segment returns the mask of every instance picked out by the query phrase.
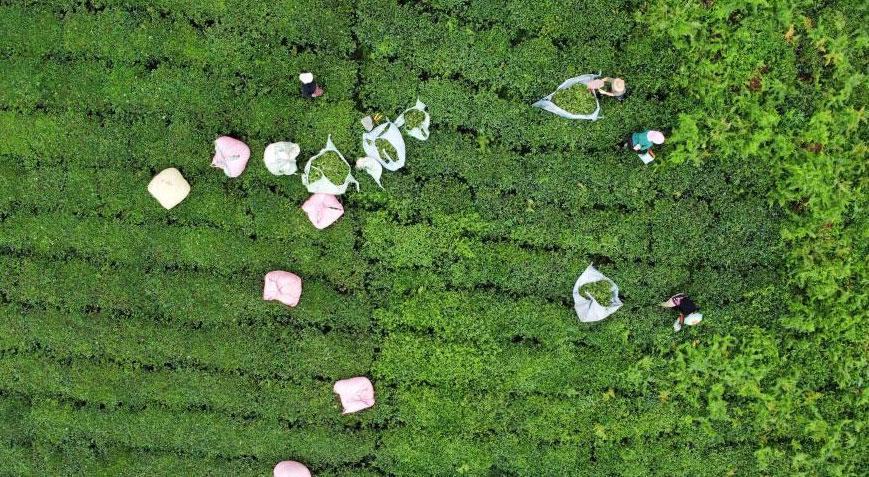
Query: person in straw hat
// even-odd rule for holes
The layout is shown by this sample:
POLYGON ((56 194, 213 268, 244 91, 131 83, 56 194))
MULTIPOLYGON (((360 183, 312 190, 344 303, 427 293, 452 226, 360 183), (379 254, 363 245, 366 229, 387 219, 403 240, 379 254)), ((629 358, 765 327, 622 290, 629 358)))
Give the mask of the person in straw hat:
POLYGON ((322 87, 315 82, 313 73, 307 72, 303 72, 298 77, 301 83, 301 93, 303 97, 312 99, 321 96, 324 92, 322 87))
POLYGON ((587 85, 589 90, 608 96, 613 97, 621 101, 626 97, 626 90, 625 81, 621 78, 616 78, 604 77, 606 78, 592 80, 587 85))

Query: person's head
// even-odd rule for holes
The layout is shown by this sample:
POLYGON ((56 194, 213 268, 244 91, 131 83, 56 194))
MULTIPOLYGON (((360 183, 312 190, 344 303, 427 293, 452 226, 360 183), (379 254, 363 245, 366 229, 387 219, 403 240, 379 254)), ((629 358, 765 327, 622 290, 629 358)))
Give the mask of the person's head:
POLYGON ((308 84, 312 82, 313 82, 314 78, 313 74, 309 72, 302 72, 298 77, 301 83, 304 84, 308 84))
POLYGON ((602 88, 604 85, 604 81, 601 79, 596 79, 589 81, 587 84, 587 88, 590 90, 596 90, 602 88))
POLYGON ((612 92, 617 95, 620 95, 624 93, 626 88, 624 79, 619 78, 615 78, 612 82, 612 92))
POLYGON ((654 130, 650 130, 647 134, 648 139, 654 144, 659 145, 664 143, 665 137, 663 133, 659 131, 654 130))

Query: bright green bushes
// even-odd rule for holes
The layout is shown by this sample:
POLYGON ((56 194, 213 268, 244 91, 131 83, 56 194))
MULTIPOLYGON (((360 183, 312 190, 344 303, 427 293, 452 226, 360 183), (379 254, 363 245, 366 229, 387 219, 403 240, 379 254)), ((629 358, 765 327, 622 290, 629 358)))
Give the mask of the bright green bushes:
POLYGON ((587 1, 455 0, 308 0, 265 4, 246 0, 175 2, 61 0, 0 7, 0 312, 0 468, 15 475, 264 475, 280 459, 302 460, 318 475, 855 475, 865 464, 865 359, 864 162, 865 35, 850 2, 763 4, 587 1), (420 97, 432 113, 432 138, 407 141, 408 166, 384 177, 384 191, 363 175, 362 190, 344 195, 344 218, 323 231, 314 230, 299 206, 308 195, 298 179, 270 176, 261 163, 267 143, 288 139, 301 145, 300 164, 323 147, 329 134, 350 162, 362 154, 358 118, 377 111, 393 118, 420 97), (602 98, 603 118, 595 123, 566 121, 528 107, 570 76, 597 71, 626 78, 630 96, 623 102, 602 98), (617 283, 625 305, 609 319, 593 325, 578 324, 569 294, 576 277, 591 262, 617 283), (378 404, 363 413, 343 416, 330 388, 335 380, 360 375, 373 378, 378 404), (243 176, 231 180, 208 165, 218 135, 235 136, 251 145, 251 160, 243 176), (178 167, 193 187, 188 199, 166 212, 144 190, 152 175, 167 167, 178 167), (261 300, 263 274, 274 269, 291 270, 304 278, 302 299, 295 309, 261 300), (617 147, 630 131, 648 128, 664 129, 669 139, 648 167, 617 147), (674 312, 655 305, 680 290, 702 305, 704 323, 673 334, 674 312), (327 92, 313 102, 299 97, 296 74, 312 70, 327 92))
POLYGON ((858 434, 865 428, 865 392, 855 370, 866 366, 861 349, 865 347, 865 294, 855 290, 865 283, 865 247, 858 244, 866 223, 859 211, 865 208, 865 138, 859 132, 865 100, 866 33, 859 18, 865 7, 849 2, 829 2, 822 6, 808 2, 777 2, 752 9, 730 4, 685 8, 672 2, 656 2, 649 7, 650 28, 673 41, 688 64, 697 64, 690 75, 678 76, 677 81, 697 103, 696 109, 683 112, 673 136, 677 143, 673 161, 712 160, 726 163, 747 158, 767 164, 774 182, 764 195, 782 207, 786 219, 781 229, 789 293, 778 306, 784 309, 764 326, 771 331, 751 338, 722 337, 719 346, 727 351, 679 349, 678 354, 688 361, 705 361, 711 369, 688 373, 680 369, 669 378, 676 382, 694 378, 693 388, 715 382, 721 404, 707 410, 695 407, 692 412, 699 419, 719 418, 729 420, 724 403, 743 397, 762 438, 754 455, 758 468, 771 473, 856 475, 867 465, 858 434), (779 358, 783 364, 772 372, 753 360, 779 358))
MULTIPOLYGON (((144 323, 127 318, 125 314, 114 315, 76 312, 61 313, 51 310, 41 311, 37 309, 32 316, 41 320, 36 324, 20 317, 3 319, 10 330, 4 338, 5 348, 26 350, 45 348, 60 356, 90 358, 104 356, 114 361, 147 366, 188 367, 247 373, 263 378, 273 377, 284 380, 299 377, 332 379, 364 370, 370 365, 373 347, 366 336, 351 336, 336 332, 325 334, 316 330, 298 330, 286 327, 249 327, 239 326, 231 328, 190 330, 186 328, 169 328, 164 325, 144 323), (214 343, 232 343, 233 347, 216 347, 214 343), (136 347, 130 347, 129 343, 136 343, 136 347)), ((14 313, 14 309, 5 308, 6 312, 14 313)))
POLYGON ((287 384, 265 380, 256 382, 238 376, 205 372, 200 370, 147 371, 138 367, 126 367, 113 364, 92 363, 87 361, 77 362, 68 367, 44 357, 14 356, 3 361, 0 371, 3 390, 37 395, 60 396, 71 399, 96 403, 111 408, 125 406, 137 408, 158 404, 180 411, 201 407, 242 416, 256 415, 282 419, 292 422, 306 422, 340 424, 338 406, 331 397, 328 383, 305 385, 317 391, 303 396, 287 384), (253 405, 257 411, 251 411, 253 405))
POLYGON ((122 411, 107 412, 86 408, 78 410, 49 400, 35 402, 27 422, 40 437, 51 443, 60 443, 71 437, 86 437, 100 444, 121 445, 136 448, 163 450, 186 450, 192 453, 212 457, 234 457, 249 456, 266 459, 280 459, 284 448, 289 444, 305 455, 312 465, 334 466, 357 462, 371 450, 364 433, 334 432, 322 427, 310 426, 303 430, 287 425, 278 425, 266 419, 249 421, 225 417, 211 413, 194 411, 182 413, 151 409, 136 412, 122 411))

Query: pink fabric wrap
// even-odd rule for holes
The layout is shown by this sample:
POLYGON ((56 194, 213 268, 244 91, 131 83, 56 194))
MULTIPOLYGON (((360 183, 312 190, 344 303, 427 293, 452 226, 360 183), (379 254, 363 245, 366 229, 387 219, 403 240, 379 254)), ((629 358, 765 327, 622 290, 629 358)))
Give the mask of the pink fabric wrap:
POLYGON ((294 307, 298 304, 302 290, 302 281, 300 277, 292 273, 284 271, 271 271, 265 275, 263 297, 264 300, 276 300, 289 306, 294 307))
POLYGON ((236 139, 226 136, 220 136, 215 142, 215 153, 211 165, 214 167, 223 169, 226 175, 231 178, 238 177, 243 172, 250 157, 250 149, 246 144, 236 139))
POLYGON ((275 467, 273 473, 274 477, 311 477, 311 474, 308 468, 304 465, 295 461, 280 461, 275 467))
POLYGON ((344 210, 342 205, 334 195, 323 193, 315 193, 302 205, 302 209, 306 212, 313 225, 318 229, 324 229, 336 221, 343 215, 344 210))
POLYGON ((372 407, 375 402, 373 385, 369 379, 365 377, 356 377, 337 381, 334 386, 334 392, 339 395, 343 408, 343 414, 348 414, 372 407))

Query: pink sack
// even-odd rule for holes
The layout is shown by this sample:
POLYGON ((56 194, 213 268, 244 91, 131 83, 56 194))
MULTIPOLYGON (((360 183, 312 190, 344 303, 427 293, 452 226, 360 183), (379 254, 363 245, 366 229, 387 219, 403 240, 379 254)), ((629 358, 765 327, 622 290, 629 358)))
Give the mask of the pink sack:
POLYGON ((343 414, 353 413, 373 406, 375 402, 373 385, 369 379, 365 377, 355 377, 349 379, 337 381, 334 386, 334 392, 339 395, 343 408, 343 414))
POLYGON ((284 271, 271 271, 265 275, 265 281, 263 295, 263 300, 277 300, 291 307, 295 307, 299 301, 302 289, 302 281, 300 277, 292 273, 284 271))
POLYGON ((311 473, 305 465, 295 461, 280 461, 275 467, 273 473, 274 477, 311 477, 311 473))
POLYGON ((344 210, 342 205, 334 195, 323 193, 315 193, 303 204, 302 208, 307 214, 313 225, 318 229, 324 229, 336 221, 343 215, 344 210))
POLYGON ((246 144, 236 139, 226 136, 221 136, 215 142, 215 154, 211 166, 223 169, 226 175, 231 178, 238 177, 243 172, 250 157, 250 149, 246 144))

